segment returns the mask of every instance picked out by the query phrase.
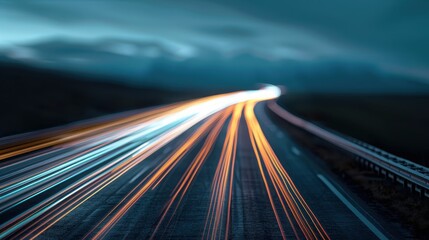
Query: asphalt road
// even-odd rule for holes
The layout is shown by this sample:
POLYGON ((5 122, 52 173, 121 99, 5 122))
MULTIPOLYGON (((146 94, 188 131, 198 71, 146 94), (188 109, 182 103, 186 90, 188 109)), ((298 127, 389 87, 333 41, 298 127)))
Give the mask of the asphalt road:
MULTIPOLYGON (((258 135, 257 127, 250 124, 252 106, 244 105, 231 107, 219 114, 199 122, 162 146, 157 141, 155 146, 161 146, 131 167, 126 167, 122 175, 113 175, 123 169, 107 169, 105 175, 88 175, 100 167, 100 161, 115 161, 136 142, 131 141, 113 152, 102 152, 91 160, 63 175, 48 179, 38 188, 31 189, 35 179, 15 188, 24 193, 17 195, 5 188, 23 181, 23 177, 47 172, 37 170, 55 166, 56 156, 65 158, 69 155, 77 157, 69 151, 84 152, 93 151, 86 141, 79 141, 80 146, 67 142, 61 142, 61 148, 39 149, 21 156, 11 157, 0 165, 1 183, 5 192, 2 197, 0 216, 3 222, 0 229, 4 237, 51 239, 71 239, 94 238, 119 239, 190 239, 213 238, 253 239, 305 238, 314 239, 386 239, 407 237, 405 232, 389 223, 366 203, 359 199, 331 174, 319 159, 295 143, 284 129, 276 125, 268 113, 264 103, 258 103, 253 111, 265 137, 258 135), (71 192, 65 192, 57 198, 51 198, 65 189, 71 192), (204 130, 200 137, 194 138, 200 129, 204 130), (269 147, 264 141, 264 137, 269 143, 269 147), (271 155, 270 147, 276 156, 271 155), (87 188, 85 184, 94 184, 87 188), (10 200, 5 194, 11 194, 10 200), (105 186, 102 181, 109 181, 105 186)), ((129 162, 119 162, 121 167, 129 162)))

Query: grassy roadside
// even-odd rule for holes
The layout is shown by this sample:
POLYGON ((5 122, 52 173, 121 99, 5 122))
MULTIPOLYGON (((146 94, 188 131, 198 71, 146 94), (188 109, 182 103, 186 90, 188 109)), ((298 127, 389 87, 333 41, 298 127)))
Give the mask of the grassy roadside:
POLYGON ((389 152, 426 166, 429 166, 429 148, 426 146, 429 141, 429 95, 408 95, 342 94, 296 94, 290 93, 285 95, 279 100, 279 104, 291 111, 304 118, 378 147, 389 152))
POLYGON ((411 230, 412 234, 419 239, 425 239, 429 234, 429 200, 421 198, 415 195, 409 194, 406 189, 390 181, 370 170, 363 167, 350 155, 340 151, 333 146, 306 132, 282 121, 283 120, 276 119, 285 126, 292 137, 301 145, 307 149, 311 150, 313 154, 324 160, 326 164, 332 172, 339 176, 351 189, 372 206, 374 206, 375 210, 392 222, 396 222, 411 230))

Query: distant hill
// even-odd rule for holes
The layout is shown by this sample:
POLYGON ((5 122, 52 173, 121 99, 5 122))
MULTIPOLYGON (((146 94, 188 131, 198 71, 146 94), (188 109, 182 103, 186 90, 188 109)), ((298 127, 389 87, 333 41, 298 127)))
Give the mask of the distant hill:
POLYGON ((55 71, 48 71, 21 65, 5 64, 0 64, 0 107, 2 111, 0 121, 0 137, 25 132, 57 126, 75 121, 133 109, 136 109, 200 97, 214 93, 205 91, 194 92, 178 91, 146 87, 134 87, 108 82, 103 82, 103 79, 92 77, 86 77, 55 71))
POLYGON ((267 83, 283 85, 293 92, 328 93, 385 93, 406 94, 429 93, 429 80, 419 79, 414 77, 387 72, 371 64, 343 59, 331 59, 327 58, 302 60, 292 59, 272 59, 267 56, 262 56, 247 49, 228 55, 213 51, 209 48, 199 47, 198 56, 183 58, 178 54, 178 50, 153 41, 135 41, 119 39, 108 39, 92 42, 83 42, 61 39, 52 39, 0 50, 0 60, 12 62, 21 62, 46 69, 66 71, 75 74, 98 76, 99 81, 109 81, 125 85, 174 90, 211 90, 224 91, 254 88, 260 83, 267 83))

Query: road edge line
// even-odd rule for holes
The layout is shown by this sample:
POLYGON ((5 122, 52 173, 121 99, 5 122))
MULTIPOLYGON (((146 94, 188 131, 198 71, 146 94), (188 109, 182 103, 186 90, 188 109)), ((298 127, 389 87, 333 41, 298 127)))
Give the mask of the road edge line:
POLYGON ((330 189, 332 193, 334 193, 343 204, 366 226, 367 226, 370 231, 378 238, 382 240, 388 240, 389 238, 384 235, 371 221, 367 218, 355 207, 353 205, 340 191, 336 189, 332 183, 321 174, 317 174, 317 177, 330 189))

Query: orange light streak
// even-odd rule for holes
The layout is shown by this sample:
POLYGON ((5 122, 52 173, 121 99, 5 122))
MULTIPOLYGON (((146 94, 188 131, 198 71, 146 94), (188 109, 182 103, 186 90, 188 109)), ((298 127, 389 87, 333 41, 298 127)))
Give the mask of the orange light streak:
POLYGON ((222 217, 226 215, 226 222, 224 226, 225 238, 228 239, 230 224, 230 217, 232 198, 232 192, 234 171, 236 154, 238 130, 240 120, 244 105, 243 103, 235 105, 232 117, 228 126, 227 132, 218 165, 212 183, 212 195, 205 225, 203 238, 218 239, 221 237, 220 229, 221 227, 222 217))
POLYGON ((276 209, 275 203, 270 189, 270 185, 274 188, 277 198, 280 202, 284 212, 293 230, 296 237, 299 238, 299 235, 295 226, 294 221, 296 223, 306 239, 329 239, 328 235, 300 193, 275 154, 264 134, 254 113, 254 109, 256 102, 247 102, 245 109, 245 116, 252 145, 257 159, 260 172, 274 213, 283 238, 286 238, 279 214, 276 209), (265 174, 267 172, 270 182, 269 183, 265 174), (293 217, 293 222, 289 211, 293 217))
POLYGON ((184 172, 167 201, 152 233, 152 238, 156 238, 163 223, 168 227, 176 212, 211 152, 223 128, 229 119, 221 152, 211 184, 211 189, 203 235, 207 239, 228 239, 230 234, 233 190, 238 138, 238 132, 243 114, 248 129, 250 140, 269 201, 282 237, 286 240, 286 223, 290 226, 296 238, 317 239, 329 239, 328 235, 319 221, 308 205, 278 158, 264 134, 254 111, 255 103, 276 97, 279 91, 267 86, 266 90, 223 94, 175 104, 119 118, 106 119, 45 133, 29 140, 25 139, 0 146, 0 161, 0 169, 32 160, 32 156, 18 156, 39 150, 47 154, 69 147, 76 150, 53 159, 47 158, 33 166, 27 166, 18 173, 8 172, 0 186, 1 191, 7 194, 1 198, 0 211, 31 197, 39 192, 83 171, 87 171, 68 185, 1 225, 0 231, 10 230, 12 239, 33 239, 37 237, 102 190, 140 164, 151 155, 196 124, 202 122, 182 143, 138 182, 92 229, 84 238, 100 239, 106 237, 109 232, 147 192, 155 189, 173 172, 184 157, 201 141, 205 139, 203 145, 184 172), (213 112, 198 114, 205 102, 214 107, 223 106, 213 112), (112 152, 104 146, 114 145, 126 137, 112 152), (146 126, 152 127, 153 137, 147 137, 146 126), (153 140, 153 143, 136 141, 140 138, 153 140), (176 121, 175 114, 184 112, 183 117, 176 121), (127 136, 137 133, 137 137, 128 141, 127 136), (115 155, 110 159, 101 161, 99 158, 115 155), (221 98, 231 96, 230 100, 221 98), (80 163, 80 156, 85 156, 80 163))
POLYGON ((197 142, 212 128, 214 123, 219 120, 221 114, 217 114, 212 117, 206 122, 177 149, 167 160, 162 163, 145 178, 131 191, 99 222, 87 236, 89 236, 106 220, 110 218, 96 234, 90 238, 97 239, 104 237, 108 232, 129 210, 146 192, 152 188, 157 186, 182 158, 191 148, 197 142))
POLYGON ((163 214, 161 216, 154 231, 153 231, 151 239, 155 239, 155 235, 158 231, 167 214, 172 207, 173 204, 177 201, 174 208, 173 212, 170 217, 170 222, 174 215, 182 200, 193 181, 204 162, 214 146, 216 140, 226 120, 230 115, 232 111, 232 108, 222 112, 222 117, 216 124, 211 131, 203 145, 201 149, 188 168, 185 173, 181 180, 179 181, 174 190, 172 196, 164 208, 163 214))

